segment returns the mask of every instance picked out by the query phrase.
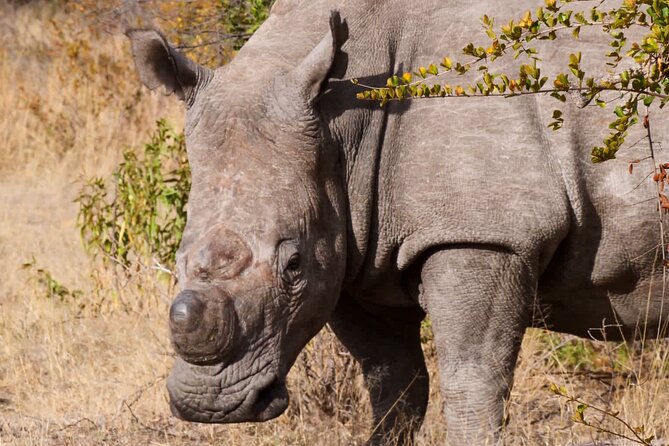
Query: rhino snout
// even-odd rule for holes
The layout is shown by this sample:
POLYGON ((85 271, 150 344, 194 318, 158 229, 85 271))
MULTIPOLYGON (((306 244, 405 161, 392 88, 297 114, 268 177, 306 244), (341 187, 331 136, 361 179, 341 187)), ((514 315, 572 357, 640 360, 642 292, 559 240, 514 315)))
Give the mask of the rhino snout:
POLYGON ((194 290, 186 289, 178 294, 171 305, 169 318, 173 346, 178 355, 188 362, 195 364, 201 364, 216 361, 220 361, 231 352, 238 329, 238 321, 232 300, 226 294, 218 293, 214 296, 208 296, 201 292, 194 290))

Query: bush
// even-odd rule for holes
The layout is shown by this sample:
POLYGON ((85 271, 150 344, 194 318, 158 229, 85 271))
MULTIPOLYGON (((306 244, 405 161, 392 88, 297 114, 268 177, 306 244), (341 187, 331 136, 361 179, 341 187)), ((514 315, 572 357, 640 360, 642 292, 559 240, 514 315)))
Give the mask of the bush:
POLYGON ((117 263, 128 269, 135 265, 144 263, 148 260, 170 269, 174 266, 175 257, 186 222, 186 207, 191 181, 183 134, 175 131, 163 120, 159 120, 151 141, 138 150, 131 148, 124 151, 123 160, 114 172, 112 181, 106 181, 99 176, 86 180, 76 199, 79 204, 79 225, 84 245, 94 256, 102 255, 104 259, 117 263))
POLYGON ((144 0, 140 2, 130 2, 123 0, 110 0, 103 2, 96 0, 64 0, 66 4, 91 18, 94 27, 113 32, 123 32, 126 27, 157 27, 166 33, 167 38, 181 50, 200 63, 214 67, 228 62, 252 35, 268 16, 273 0, 144 0))

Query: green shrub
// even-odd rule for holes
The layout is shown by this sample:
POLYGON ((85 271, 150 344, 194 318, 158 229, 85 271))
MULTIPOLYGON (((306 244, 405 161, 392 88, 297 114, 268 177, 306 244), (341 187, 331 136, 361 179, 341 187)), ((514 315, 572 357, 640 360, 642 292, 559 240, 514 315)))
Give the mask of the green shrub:
POLYGON ((160 120, 150 142, 139 149, 130 148, 124 151, 123 160, 115 170, 111 182, 97 176, 86 180, 76 199, 79 204, 78 220, 84 245, 95 256, 101 255, 105 260, 120 264, 127 269, 138 263, 156 262, 167 268, 173 268, 175 255, 186 223, 186 205, 191 182, 183 135, 173 130, 164 120, 160 120))
POLYGON ((44 268, 38 267, 36 259, 32 257, 31 261, 23 264, 21 267, 29 272, 31 279, 36 284, 36 291, 44 297, 50 299, 58 298, 61 302, 74 301, 79 300, 83 293, 81 290, 68 288, 55 279, 52 273, 44 268))

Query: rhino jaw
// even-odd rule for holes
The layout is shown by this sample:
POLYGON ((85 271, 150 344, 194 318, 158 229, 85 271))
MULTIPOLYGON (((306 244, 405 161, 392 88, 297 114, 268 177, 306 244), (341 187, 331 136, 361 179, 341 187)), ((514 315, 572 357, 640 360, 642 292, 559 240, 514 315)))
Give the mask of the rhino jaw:
MULTIPOLYGON (((188 391, 203 389, 197 381, 204 379, 208 381, 217 381, 215 374, 204 378, 217 366, 193 366, 189 364, 184 363, 176 366, 168 379, 167 386, 170 397, 170 408, 174 416, 186 421, 205 423, 221 423, 260 422, 272 419, 280 415, 286 410, 289 400, 288 392, 284 381, 274 372, 260 372, 245 378, 224 388, 220 387, 213 392, 206 395, 192 394, 188 391), (185 383, 184 380, 192 381, 194 382, 185 383), (203 370, 192 369, 198 367, 203 370)), ((205 387, 211 391, 212 387, 205 387)))

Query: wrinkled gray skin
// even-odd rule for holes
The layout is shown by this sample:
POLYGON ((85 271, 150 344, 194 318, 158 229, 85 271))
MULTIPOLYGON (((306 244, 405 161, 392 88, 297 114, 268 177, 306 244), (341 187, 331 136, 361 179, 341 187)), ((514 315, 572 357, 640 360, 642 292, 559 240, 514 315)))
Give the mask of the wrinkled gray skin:
MULTIPOLYGON (((154 30, 129 31, 140 76, 149 89, 162 85, 185 101, 188 154, 193 176, 186 231, 177 259, 181 290, 170 310, 173 345, 180 356, 167 383, 174 414, 189 421, 221 423, 270 420, 287 407, 286 375, 302 347, 327 323, 362 364, 371 397, 376 428, 369 444, 409 443, 422 421, 428 398, 428 379, 419 340, 419 325, 426 313, 430 316, 436 341, 450 445, 496 443, 519 347, 526 327, 533 326, 609 340, 633 337, 641 331, 654 337, 669 305, 662 306, 659 282, 651 287, 659 240, 654 185, 642 179, 652 168, 649 160, 639 163, 631 176, 622 162, 591 165, 588 150, 604 136, 612 111, 565 104, 566 127, 556 134, 546 128, 555 100, 537 95, 511 99, 476 98, 389 103, 387 107, 356 101, 350 78, 379 85, 389 76, 458 53, 458 49, 481 34, 479 20, 485 12, 502 23, 538 5, 530 1, 432 1, 278 0, 269 18, 231 64, 210 72, 180 55, 154 30)), ((555 73, 575 43, 557 41, 544 48, 543 72, 555 73)), ((608 52, 605 41, 592 38, 583 30, 581 49, 585 59, 608 52)), ((626 160, 646 157, 647 145, 620 154, 626 160)), ((666 124, 653 120, 657 141, 667 141, 666 124)))

